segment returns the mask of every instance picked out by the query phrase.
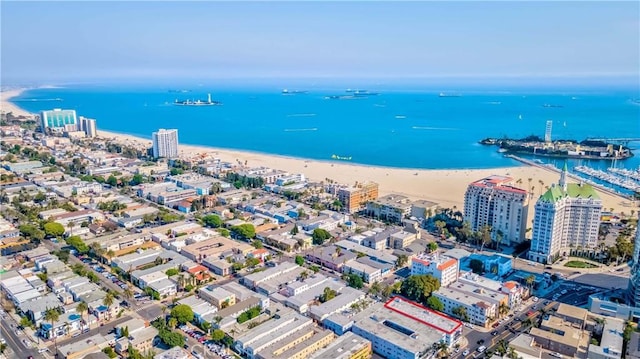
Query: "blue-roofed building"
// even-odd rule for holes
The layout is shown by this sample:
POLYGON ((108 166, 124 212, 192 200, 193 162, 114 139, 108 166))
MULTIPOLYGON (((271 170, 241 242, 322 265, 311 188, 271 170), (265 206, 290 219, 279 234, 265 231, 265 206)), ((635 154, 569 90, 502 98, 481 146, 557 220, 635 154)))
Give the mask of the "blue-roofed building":
POLYGON ((489 275, 500 277, 506 276, 512 269, 512 258, 498 254, 488 255, 474 253, 460 260, 460 270, 471 271, 470 264, 472 259, 480 260, 483 263, 485 272, 489 275))
POLYGON ((49 339, 57 338, 66 336, 70 334, 81 330, 83 325, 82 316, 75 312, 61 313, 58 320, 52 324, 51 322, 45 321, 41 322, 39 332, 42 337, 49 339))

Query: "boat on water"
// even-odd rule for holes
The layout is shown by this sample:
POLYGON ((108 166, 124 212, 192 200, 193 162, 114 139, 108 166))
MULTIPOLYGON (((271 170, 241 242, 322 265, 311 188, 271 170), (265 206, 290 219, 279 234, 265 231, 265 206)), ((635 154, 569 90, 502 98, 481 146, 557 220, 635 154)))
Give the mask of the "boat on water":
POLYGON ((350 156, 339 156, 335 154, 334 154, 330 157, 333 159, 338 160, 351 161, 352 157, 350 156))
POLYGON ((174 105, 185 106, 208 106, 221 105, 222 103, 217 101, 213 101, 211 98, 211 94, 208 94, 208 96, 207 100, 194 100, 188 99, 179 101, 177 98, 174 102, 174 105))
POLYGON ((350 90, 346 90, 346 92, 351 94, 354 96, 376 96, 380 94, 377 92, 373 92, 366 90, 352 90, 348 89, 350 90))
POLYGON ((461 95, 460 94, 448 93, 440 92, 439 95, 439 97, 461 97, 461 95))
POLYGON ((301 94, 305 94, 309 92, 307 91, 293 90, 283 89, 282 92, 283 95, 288 95, 301 94))

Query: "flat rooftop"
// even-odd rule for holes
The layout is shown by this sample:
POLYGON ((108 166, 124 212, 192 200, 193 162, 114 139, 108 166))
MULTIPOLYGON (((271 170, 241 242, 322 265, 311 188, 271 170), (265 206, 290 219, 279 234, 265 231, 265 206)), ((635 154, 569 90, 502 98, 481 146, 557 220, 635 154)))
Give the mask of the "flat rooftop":
POLYGON ((371 346, 371 342, 368 340, 358 335, 351 332, 348 332, 339 337, 325 348, 313 354, 309 359, 350 359, 355 354, 367 346, 371 346))
POLYGON ((444 333, 450 334, 462 326, 462 322, 413 302, 404 299, 400 297, 394 297, 384 304, 385 307, 407 317, 420 322, 444 333))

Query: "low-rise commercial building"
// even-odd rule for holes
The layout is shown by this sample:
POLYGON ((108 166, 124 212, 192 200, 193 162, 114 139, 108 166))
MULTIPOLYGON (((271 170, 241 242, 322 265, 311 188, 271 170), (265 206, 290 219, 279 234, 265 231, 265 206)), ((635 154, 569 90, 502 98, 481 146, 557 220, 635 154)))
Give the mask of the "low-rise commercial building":
POLYGON ((311 355, 310 359, 370 359, 372 354, 371 342, 368 340, 358 335, 348 331, 347 333, 339 337, 326 347, 311 355))
POLYGON ((370 341, 374 352, 385 358, 404 359, 416 359, 435 354, 434 345, 442 342, 449 346, 453 346, 458 341, 462 334, 462 323, 454 319, 409 301, 396 297, 383 304, 375 304, 361 313, 353 325, 352 332, 370 341))

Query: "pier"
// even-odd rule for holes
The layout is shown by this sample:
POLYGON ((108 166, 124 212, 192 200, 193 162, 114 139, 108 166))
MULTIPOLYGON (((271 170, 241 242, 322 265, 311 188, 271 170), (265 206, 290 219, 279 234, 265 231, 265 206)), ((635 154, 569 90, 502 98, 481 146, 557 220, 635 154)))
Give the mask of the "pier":
MULTIPOLYGON (((590 181, 586 180, 582 177, 571 173, 567 173, 569 177, 580 182, 589 182, 589 184, 601 191, 615 196, 622 197, 628 200, 634 200, 633 196, 621 193, 603 185, 590 181)), ((510 158, 530 166, 532 166, 546 170, 560 175, 561 170, 552 165, 548 164, 540 164, 530 160, 510 154, 504 156, 510 158)))

